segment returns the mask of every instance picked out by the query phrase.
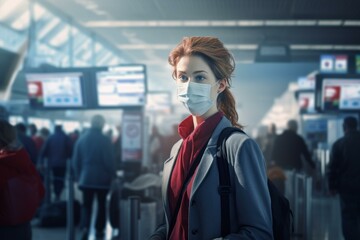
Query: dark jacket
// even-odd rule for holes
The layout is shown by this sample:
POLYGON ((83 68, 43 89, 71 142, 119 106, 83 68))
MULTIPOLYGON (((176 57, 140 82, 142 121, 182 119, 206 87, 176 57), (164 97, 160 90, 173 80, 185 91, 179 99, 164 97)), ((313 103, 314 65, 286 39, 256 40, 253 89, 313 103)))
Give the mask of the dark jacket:
POLYGON ((36 165, 38 156, 38 151, 35 143, 32 138, 22 133, 18 133, 17 137, 19 141, 23 146, 26 151, 29 155, 31 161, 36 165))
POLYGON ((308 163, 314 168, 316 164, 312 160, 310 154, 303 138, 293 131, 289 130, 285 130, 284 132, 275 139, 271 156, 273 161, 279 166, 285 169, 290 170, 294 169, 298 170, 302 170, 302 164, 301 157, 303 156, 308 163))
POLYGON ((341 193, 360 193, 360 131, 351 131, 347 133, 346 132, 345 136, 337 140, 333 145, 331 150, 330 161, 328 167, 328 174, 329 186, 330 190, 335 190, 341 193))
POLYGON ((70 138, 66 135, 62 129, 55 129, 55 130, 54 134, 49 137, 45 143, 41 154, 41 158, 47 158, 48 162, 50 168, 55 167, 66 167, 66 160, 71 158, 72 154, 72 142, 70 138))
POLYGON ((80 189, 81 188, 109 189, 112 181, 114 179, 115 175, 114 153, 110 139, 104 135, 102 133, 100 129, 91 128, 83 135, 80 138, 75 145, 73 157, 73 167, 76 181, 78 181, 80 189))

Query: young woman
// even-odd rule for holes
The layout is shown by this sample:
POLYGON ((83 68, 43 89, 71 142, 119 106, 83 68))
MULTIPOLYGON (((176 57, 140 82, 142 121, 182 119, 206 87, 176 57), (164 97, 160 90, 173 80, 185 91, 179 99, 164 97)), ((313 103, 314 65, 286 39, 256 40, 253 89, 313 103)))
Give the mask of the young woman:
POLYGON ((219 181, 219 175, 216 161, 214 161, 217 140, 221 131, 228 126, 243 127, 237 123, 238 117, 235 107, 235 100, 229 89, 232 74, 234 70, 234 58, 217 38, 209 37, 189 37, 183 39, 177 47, 171 52, 168 60, 173 69, 173 76, 176 81, 178 98, 188 110, 191 115, 182 121, 179 125, 178 130, 181 140, 173 146, 171 157, 164 162, 163 179, 163 198, 166 223, 159 227, 150 239, 169 239, 173 240, 192 239, 243 239, 273 239, 270 195, 268 190, 264 159, 260 150, 256 143, 246 135, 241 133, 233 133, 226 142, 226 148, 228 159, 232 190, 230 196, 230 234, 226 236, 221 236, 221 218, 220 195, 218 191, 219 181), (181 194, 183 184, 193 163, 200 156, 201 160, 181 194))

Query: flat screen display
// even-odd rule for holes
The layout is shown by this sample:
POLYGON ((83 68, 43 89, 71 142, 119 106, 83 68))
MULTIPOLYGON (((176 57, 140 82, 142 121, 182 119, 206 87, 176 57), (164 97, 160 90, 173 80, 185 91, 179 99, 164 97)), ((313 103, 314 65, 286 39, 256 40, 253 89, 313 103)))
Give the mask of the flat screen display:
POLYGON ((346 55, 322 55, 320 61, 320 71, 323 73, 347 73, 348 71, 348 56, 346 55))
POLYGON ((115 68, 110 71, 101 71, 96 73, 96 82, 97 94, 98 106, 103 107, 122 107, 141 106, 145 105, 146 99, 146 81, 145 66, 121 66, 115 68))
POLYGON ((82 83, 83 73, 32 73, 30 74, 26 74, 27 85, 28 95, 31 107, 40 108, 80 108, 84 107, 84 100, 82 88, 82 83))
POLYGON ((313 92, 299 92, 298 97, 298 102, 301 114, 312 113, 316 113, 315 108, 315 93, 313 92))
POLYGON ((340 79, 324 78, 322 82, 322 109, 327 110, 360 110, 360 78, 356 79, 340 79))

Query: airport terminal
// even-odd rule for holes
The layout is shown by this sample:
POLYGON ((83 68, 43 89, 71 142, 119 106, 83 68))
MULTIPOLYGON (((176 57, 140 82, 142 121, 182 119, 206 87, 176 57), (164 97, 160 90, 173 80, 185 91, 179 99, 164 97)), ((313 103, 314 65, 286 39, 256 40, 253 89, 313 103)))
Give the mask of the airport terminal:
POLYGON ((0 0, 0 240, 129 240, 236 239, 351 240, 360 238, 360 3, 340 1, 260 0, 178 0, 102 0, 0 0))

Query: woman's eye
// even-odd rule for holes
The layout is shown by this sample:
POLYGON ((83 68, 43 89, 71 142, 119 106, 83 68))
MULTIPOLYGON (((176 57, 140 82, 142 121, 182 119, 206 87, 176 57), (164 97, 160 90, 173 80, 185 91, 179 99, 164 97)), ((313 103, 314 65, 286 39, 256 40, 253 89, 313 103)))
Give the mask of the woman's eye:
POLYGON ((187 81, 188 80, 187 76, 183 75, 181 75, 177 78, 182 81, 187 81))
POLYGON ((198 76, 196 76, 195 79, 197 81, 201 81, 205 80, 205 77, 200 75, 198 76))

